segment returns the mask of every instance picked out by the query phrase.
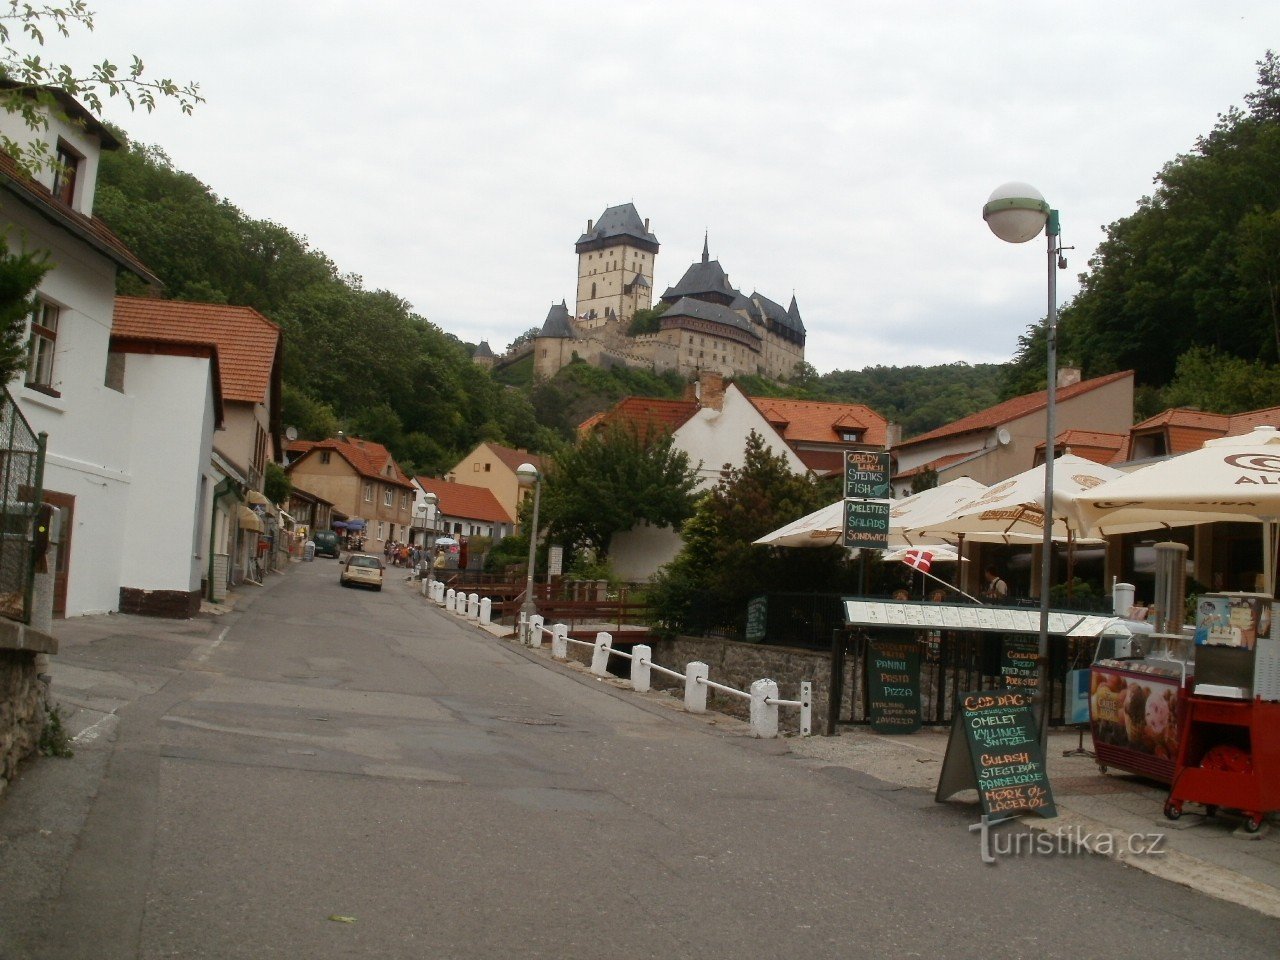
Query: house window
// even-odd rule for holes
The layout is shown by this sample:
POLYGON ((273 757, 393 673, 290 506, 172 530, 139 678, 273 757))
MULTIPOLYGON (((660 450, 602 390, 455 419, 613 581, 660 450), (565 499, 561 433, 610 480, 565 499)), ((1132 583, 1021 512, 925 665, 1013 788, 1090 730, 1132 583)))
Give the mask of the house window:
POLYGON ((394 491, 389 488, 384 491, 384 506, 390 507, 394 505, 394 491))
POLYGON ((383 521, 378 521, 378 540, 385 540, 385 525, 383 521))
POLYGON ((50 303, 38 298, 31 319, 31 330, 26 385, 33 386, 51 387, 60 308, 50 303))
POLYGON ((59 139, 57 151, 57 164, 55 168, 52 191, 55 197, 69 206, 73 204, 78 174, 84 158, 63 141, 59 139))
POLYGON ((851 442, 860 442, 861 438, 861 433, 854 431, 842 431, 840 435, 842 441, 851 442))
POLYGON ((363 486, 363 497, 365 502, 373 502, 373 487, 372 483, 366 481, 363 486))
POLYGON ((409 496, 407 492, 402 492, 401 501, 401 507, 403 508, 408 507, 409 503, 409 496))
POLYGON ((490 472, 491 470, 491 464, 489 463, 485 463, 484 466, 484 472, 490 472))
POLYGON ((331 460, 331 452, 326 450, 321 452, 320 457, 321 464, 329 464, 331 460))
POLYGON ((480 462, 473 463, 473 472, 479 472, 481 468, 480 462))

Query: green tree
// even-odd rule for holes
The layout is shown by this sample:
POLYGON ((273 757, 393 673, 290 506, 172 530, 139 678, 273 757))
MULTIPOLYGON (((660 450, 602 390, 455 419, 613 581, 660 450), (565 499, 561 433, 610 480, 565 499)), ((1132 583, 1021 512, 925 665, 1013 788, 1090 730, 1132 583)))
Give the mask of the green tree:
POLYGON ((1280 204, 1280 110, 1280 63, 1272 50, 1258 63, 1258 88, 1246 97, 1247 110, 1229 109, 1189 153, 1169 161, 1157 175, 1154 195, 1142 198, 1135 213, 1110 225, 1082 280, 1080 293, 1061 311, 1062 328, 1090 376, 1132 367, 1140 384, 1164 385, 1174 378, 1176 359, 1195 347, 1211 348, 1246 359, 1280 360, 1280 340, 1274 303, 1280 260, 1280 233, 1275 220, 1280 204))
POLYGON ((787 550, 785 557, 753 543, 757 538, 830 502, 836 497, 830 484, 792 473, 785 457, 773 454, 754 430, 748 439, 742 468, 726 467, 718 484, 699 500, 694 515, 683 527, 684 546, 679 555, 656 575, 650 595, 659 624, 672 631, 732 627, 743 617, 748 599, 770 590, 820 589, 838 577, 845 552, 840 548, 787 550))
POLYGON ((679 528, 692 512, 692 495, 698 481, 687 454, 675 448, 671 433, 650 431, 647 435, 629 427, 612 425, 601 432, 588 434, 576 447, 567 448, 554 457, 543 488, 542 515, 551 539, 572 547, 590 547, 600 559, 608 555, 613 535, 647 521, 651 526, 679 528))
POLYGON ((664 302, 660 302, 656 307, 638 309, 633 316, 627 332, 629 336, 637 336, 643 334, 657 333, 660 329, 660 319, 669 305, 664 302))
POLYGON ((272 461, 267 461, 264 477, 264 495, 273 503, 278 505, 287 504, 293 488, 292 483, 284 468, 272 461))
POLYGON ((912 477, 911 490, 912 495, 916 494, 928 489, 936 488, 938 484, 938 476, 936 470, 929 468, 925 468, 912 477))
POLYGON ((1195 347, 1178 358, 1173 380, 1161 394, 1164 407, 1192 407, 1209 412, 1232 414, 1274 406, 1280 393, 1280 369, 1257 360, 1251 361, 1219 351, 1211 347, 1195 347))
POLYGON ((51 266, 43 253, 26 253, 10 254, 6 239, 0 235, 0 385, 6 384, 26 366, 28 350, 25 336, 27 319, 34 309, 34 291, 51 266))
MULTIPOLYGON (((96 115, 102 113, 104 97, 121 99, 133 110, 153 111, 161 100, 175 100, 183 113, 190 114, 203 99, 195 82, 180 84, 168 78, 152 79, 145 75, 143 60, 133 54, 124 68, 106 59, 85 69, 43 58, 39 51, 46 46, 47 31, 67 39, 74 27, 93 31, 95 14, 84 0, 70 0, 61 6, 39 5, 12 0, 6 7, 0 6, 0 74, 6 82, 0 93, 0 109, 20 116, 32 132, 47 130, 49 109, 61 114, 61 107, 48 91, 56 90, 74 97, 96 115)), ((0 147, 30 174, 57 162, 47 143, 38 137, 26 144, 0 134, 0 147)))

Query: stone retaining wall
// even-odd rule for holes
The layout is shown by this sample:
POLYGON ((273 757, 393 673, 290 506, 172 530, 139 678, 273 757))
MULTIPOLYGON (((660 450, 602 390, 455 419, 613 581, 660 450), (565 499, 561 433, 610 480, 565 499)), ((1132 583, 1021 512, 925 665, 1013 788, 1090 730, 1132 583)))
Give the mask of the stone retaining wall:
MULTIPOLYGON (((807 680, 813 683, 813 724, 815 733, 827 732, 828 693, 830 689, 830 654, 822 651, 747 643, 724 639, 679 636, 653 642, 653 662, 683 672, 687 662, 700 661, 708 664, 710 680, 746 691, 756 679, 771 679, 777 681, 781 699, 799 700, 800 683, 807 680)), ((749 701, 709 690, 708 708, 749 720, 749 701)), ((795 733, 799 732, 799 709, 782 707, 779 712, 780 731, 795 733)), ((653 685, 660 687, 679 687, 681 683, 654 672, 653 685)), ((851 695, 852 666, 846 662, 846 697, 851 695)))
POLYGON ((0 793, 13 777, 20 762, 30 756, 36 751, 46 718, 45 686, 37 675, 36 661, 37 653, 25 650, 0 650, 0 793))

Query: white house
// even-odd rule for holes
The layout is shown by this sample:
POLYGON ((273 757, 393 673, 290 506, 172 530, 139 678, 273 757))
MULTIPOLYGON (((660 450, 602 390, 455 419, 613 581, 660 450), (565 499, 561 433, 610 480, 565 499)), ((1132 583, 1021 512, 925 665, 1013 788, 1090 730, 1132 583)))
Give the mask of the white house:
MULTIPOLYGON (((583 424, 589 429, 607 422, 629 422, 644 429, 655 427, 672 430, 673 448, 685 452, 697 473, 699 491, 709 490, 718 482, 725 467, 738 468, 744 465, 746 444, 752 430, 762 437, 769 452, 785 459, 791 471, 800 476, 809 469, 756 405, 733 383, 726 384, 721 377, 704 375, 698 386, 696 400, 654 400, 650 398, 626 398, 605 414, 583 424)), ((613 536, 609 557, 615 573, 624 580, 643 581, 676 557, 683 543, 678 531, 644 524, 613 536)))
MULTIPOLYGON (((44 251, 53 266, 38 287, 38 307, 31 324, 32 354, 28 371, 9 385, 21 410, 36 431, 49 434, 44 481, 46 500, 63 509, 67 521, 56 567, 55 612, 73 615, 117 610, 121 585, 125 519, 131 512, 133 428, 139 402, 122 391, 107 366, 117 272, 125 269, 152 284, 158 280, 91 212, 100 150, 119 147, 113 136, 71 97, 57 96, 65 116, 50 115, 47 130, 29 131, 19 116, 0 112, 0 132, 23 144, 40 137, 63 164, 62 170, 45 170, 32 181, 6 156, 0 156, 0 224, 6 231, 11 250, 44 251)), ((190 512, 184 518, 183 540, 189 542, 190 512)))

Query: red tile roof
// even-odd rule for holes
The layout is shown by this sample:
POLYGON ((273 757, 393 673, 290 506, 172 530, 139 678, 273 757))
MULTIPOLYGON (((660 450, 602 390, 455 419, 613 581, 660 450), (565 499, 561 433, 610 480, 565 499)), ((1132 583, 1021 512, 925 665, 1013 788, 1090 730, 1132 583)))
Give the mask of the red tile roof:
POLYGON ((543 462, 541 457, 522 449, 515 449, 492 442, 484 443, 496 457, 514 473, 521 464, 530 463, 541 473, 543 469, 543 462))
POLYGON ((439 512, 445 516, 499 523, 514 523, 513 519, 497 500, 492 491, 487 488, 451 482, 436 478, 419 476, 415 479, 424 491, 434 493, 439 499, 439 512))
POLYGON ((584 434, 597 427, 612 424, 631 425, 646 435, 651 430, 657 429, 666 432, 674 432, 697 412, 699 405, 696 401, 633 396, 629 396, 617 402, 613 407, 586 420, 579 427, 579 435, 584 434))
MULTIPOLYGON (((1129 438, 1127 434, 1117 434, 1079 429, 1071 429, 1058 434, 1055 443, 1055 448, 1067 448, 1072 453, 1084 459, 1103 464, 1108 464, 1114 461, 1117 454, 1125 448, 1129 438)), ((1041 441, 1036 446, 1036 451, 1042 455, 1045 448, 1045 442, 1041 441)))
POLYGON ((760 397, 748 397, 748 399, 789 444, 816 442, 847 445, 838 432, 841 428, 861 431, 863 436, 859 443, 883 448, 887 438, 887 420, 872 409, 861 404, 760 397))
POLYGON ((111 339, 111 349, 134 353, 170 354, 207 357, 210 361, 216 423, 220 429, 224 420, 222 375, 220 365, 218 347, 213 339, 189 335, 184 331, 175 331, 163 324, 142 320, 130 325, 127 332, 117 331, 114 324, 111 339))
POLYGON ((952 464, 971 457, 985 451, 966 451, 958 453, 950 454, 916 466, 908 470, 893 474, 895 480, 912 477, 927 470, 939 471, 952 464))
MULTIPOLYGON (((898 447, 907 447, 935 439, 991 429, 1033 413, 1045 407, 1047 391, 1039 391, 1011 399, 900 443, 898 447)), ((1056 390, 1056 400, 1060 403, 1107 385, 1133 376, 1132 369, 1081 382, 1056 390)))
POLYGON ((327 450, 336 452, 345 459, 360 476, 403 487, 412 488, 409 478, 394 460, 384 445, 357 437, 328 438, 320 442, 294 441, 287 446, 291 454, 304 445, 310 444, 296 458, 292 458, 288 470, 292 469, 315 452, 327 450))
POLYGON ((112 332, 114 336, 129 337, 154 334, 158 330, 166 331, 170 337, 216 342, 219 351, 223 395, 226 400, 256 403, 269 402, 273 376, 280 361, 281 335, 279 327, 252 308, 132 297, 116 297, 112 332))

